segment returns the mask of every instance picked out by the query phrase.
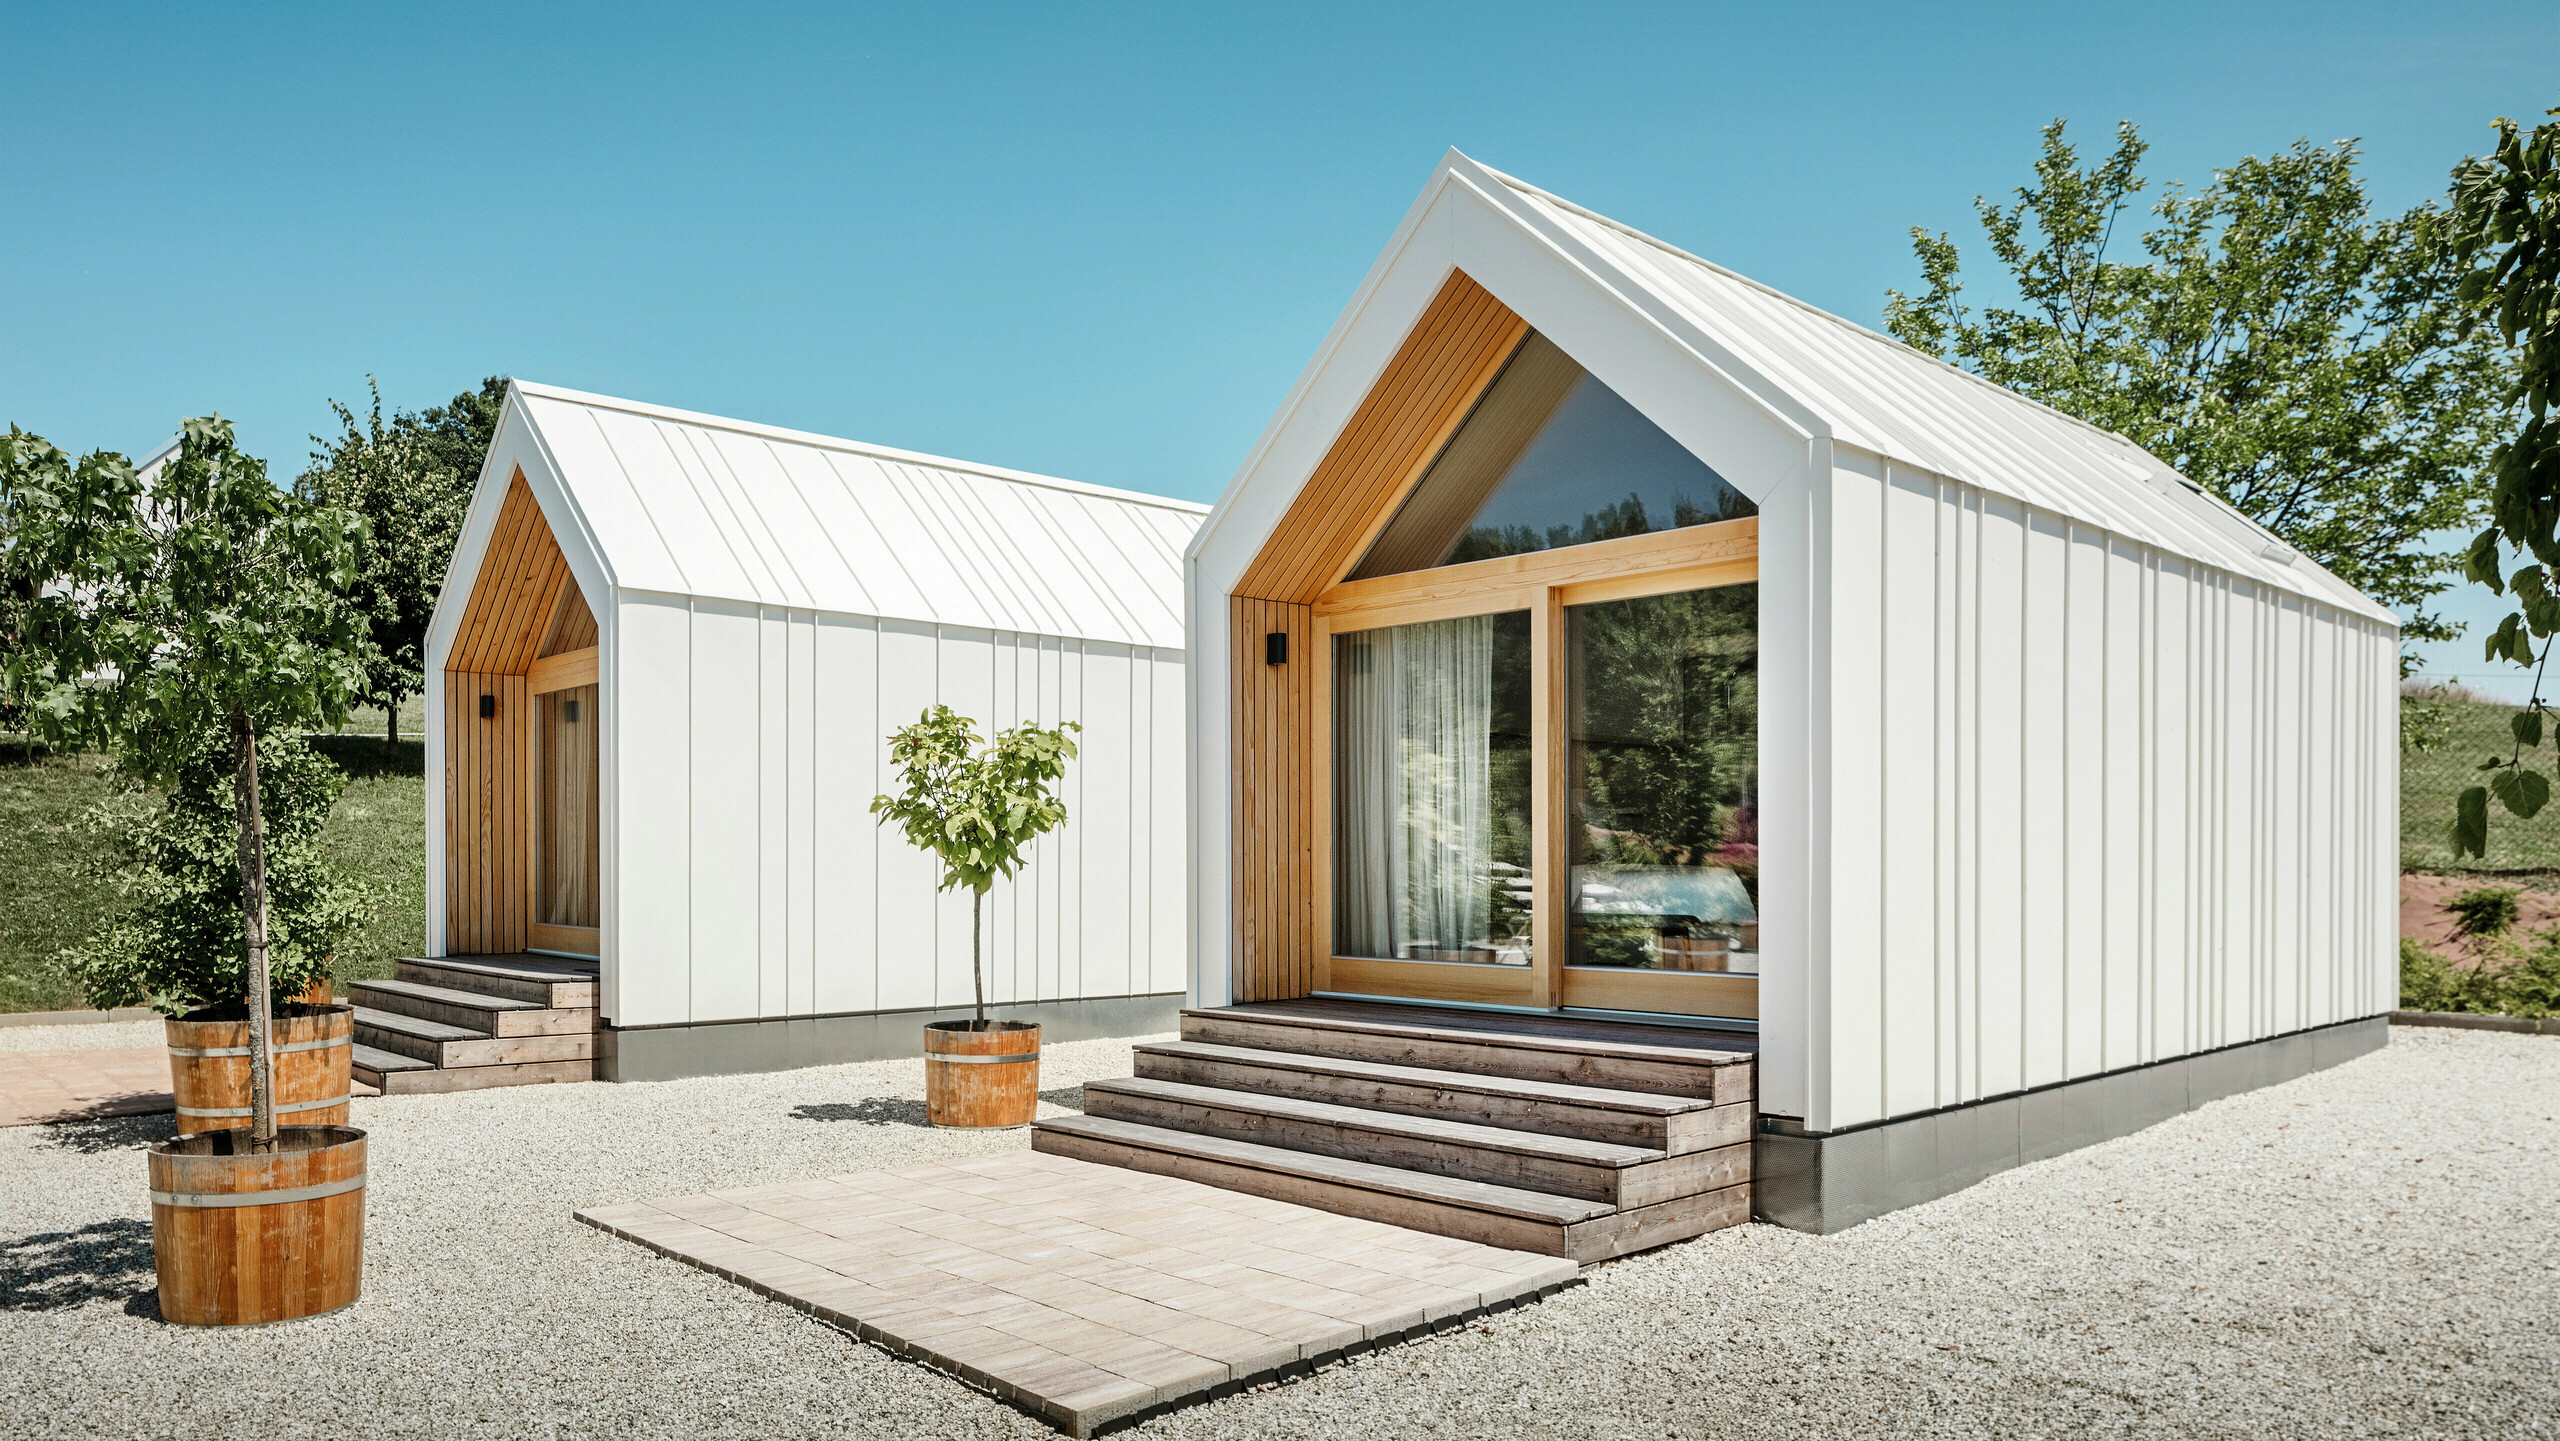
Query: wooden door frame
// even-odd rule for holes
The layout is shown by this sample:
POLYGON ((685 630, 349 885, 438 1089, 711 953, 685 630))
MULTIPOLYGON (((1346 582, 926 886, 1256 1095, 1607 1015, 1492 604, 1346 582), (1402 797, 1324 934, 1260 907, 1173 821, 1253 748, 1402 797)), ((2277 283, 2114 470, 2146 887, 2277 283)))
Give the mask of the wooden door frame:
MULTIPOLYGON (((542 854, 541 804, 545 754, 540 733, 541 695, 600 683, 600 647, 592 646, 532 661, 525 676, 525 700, 519 720, 520 768, 524 778, 525 829, 523 889, 528 949, 600 958, 601 928, 548 925, 539 921, 542 854)), ((600 686, 594 723, 603 724, 600 686)), ((600 835, 592 840, 600 847, 600 835)))
POLYGON ((1568 966, 1562 960, 1570 927, 1569 752, 1565 609, 1570 606, 1756 582, 1759 576, 1757 517, 1337 584, 1315 599, 1312 608, 1311 737, 1315 990, 1542 1009, 1567 1007, 1742 1018, 1759 1015, 1759 977, 1568 966), (1532 964, 1527 967, 1340 956, 1333 943, 1333 635, 1396 625, 1526 610, 1531 618, 1532 964))

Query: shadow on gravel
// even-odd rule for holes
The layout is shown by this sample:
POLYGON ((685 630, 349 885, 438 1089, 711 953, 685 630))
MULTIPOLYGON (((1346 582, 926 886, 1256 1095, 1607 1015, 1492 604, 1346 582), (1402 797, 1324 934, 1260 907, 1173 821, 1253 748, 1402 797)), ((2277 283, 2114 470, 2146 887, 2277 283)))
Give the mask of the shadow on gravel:
POLYGON ((122 1218, 89 1224, 74 1231, 39 1233, 0 1243, 0 1311, 44 1311, 70 1308, 98 1299, 133 1298, 138 1290, 152 1292, 152 1314, 157 1314, 155 1271, 149 1222, 122 1218))
POLYGON ((853 1122, 874 1126, 895 1124, 922 1127, 930 1125, 926 1105, 920 1100, 867 1098, 857 1103, 814 1103, 795 1106, 791 1114, 798 1119, 826 1122, 853 1122))
MULTIPOLYGON (((791 1113, 794 1118, 822 1122, 853 1122, 869 1125, 900 1125, 927 1127, 931 1125, 926 1104, 918 1099, 867 1098, 857 1103, 809 1103, 795 1106, 791 1113)), ((1081 1112, 1083 1097, 1081 1084, 1039 1092, 1040 1100, 1081 1112)))
POLYGON ((164 1112, 152 1115, 57 1122, 40 1127, 39 1134, 44 1144, 53 1148, 87 1154, 136 1149, 175 1137, 175 1116, 164 1112))

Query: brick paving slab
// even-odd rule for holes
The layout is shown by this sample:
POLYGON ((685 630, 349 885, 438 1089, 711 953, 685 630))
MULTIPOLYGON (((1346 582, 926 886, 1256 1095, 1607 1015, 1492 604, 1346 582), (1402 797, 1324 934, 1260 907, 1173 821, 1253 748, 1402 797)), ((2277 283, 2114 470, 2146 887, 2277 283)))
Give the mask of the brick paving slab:
POLYGON ((948 1371, 1078 1436, 1379 1345, 1397 1343, 1574 1282, 1575 1263, 1443 1238, 1160 1176, 1024 1150, 986 1158, 581 1210, 576 1219, 797 1306, 899 1355, 948 1371))
POLYGON ((0 1053, 0 1126, 17 1126, 60 1121, 170 1112, 173 1108, 168 1054, 163 1047, 0 1053))
MULTIPOLYGON (((169 1053, 161 1046, 130 1048, 0 1053, 0 1128, 110 1117, 172 1113, 169 1053)), ((356 1082, 350 1088, 357 1097, 378 1095, 376 1089, 356 1082)))

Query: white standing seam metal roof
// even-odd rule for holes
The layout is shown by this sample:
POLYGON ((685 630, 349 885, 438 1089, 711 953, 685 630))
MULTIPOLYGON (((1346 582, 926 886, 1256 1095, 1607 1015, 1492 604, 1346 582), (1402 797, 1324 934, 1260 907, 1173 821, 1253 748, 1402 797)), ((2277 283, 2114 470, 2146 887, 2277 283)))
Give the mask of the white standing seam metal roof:
POLYGON ((822 611, 1172 648, 1184 645, 1181 556, 1206 506, 518 381, 512 394, 618 587, 822 611))
POLYGON ((2397 626, 2396 617, 2131 441, 2065 414, 1452 152, 1443 171, 1467 177, 1529 230, 1607 284, 1619 282, 1663 304, 1740 364, 1744 385, 1813 413, 1838 441, 2092 525, 2210 566, 2397 626))

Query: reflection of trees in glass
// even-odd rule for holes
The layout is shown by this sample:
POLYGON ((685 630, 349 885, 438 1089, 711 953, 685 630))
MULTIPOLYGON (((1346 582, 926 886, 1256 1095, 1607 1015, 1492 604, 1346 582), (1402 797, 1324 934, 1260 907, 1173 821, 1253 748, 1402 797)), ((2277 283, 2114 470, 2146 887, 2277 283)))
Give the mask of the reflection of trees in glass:
MULTIPOLYGON (((1756 584, 1574 607, 1572 621, 1574 865, 1580 866, 1713 866, 1733 870, 1757 905, 1756 766, 1756 584)), ((1632 933, 1613 935, 1577 919, 1578 963, 1641 964, 1642 936, 1632 933)))
POLYGON ((1525 884, 1532 867, 1531 794, 1531 632, 1528 612, 1514 612, 1494 617, 1493 694, 1490 765, 1492 786, 1492 929, 1495 939, 1527 936, 1529 925, 1525 884))
POLYGON ((1641 495, 1631 492, 1625 499, 1585 514, 1577 524, 1560 524, 1541 530, 1525 525, 1475 527, 1461 536, 1441 563, 1445 565, 1565 547, 1747 517, 1756 514, 1756 507, 1736 491, 1722 491, 1712 511, 1684 495, 1674 498, 1670 525, 1662 525, 1649 515, 1641 495))

